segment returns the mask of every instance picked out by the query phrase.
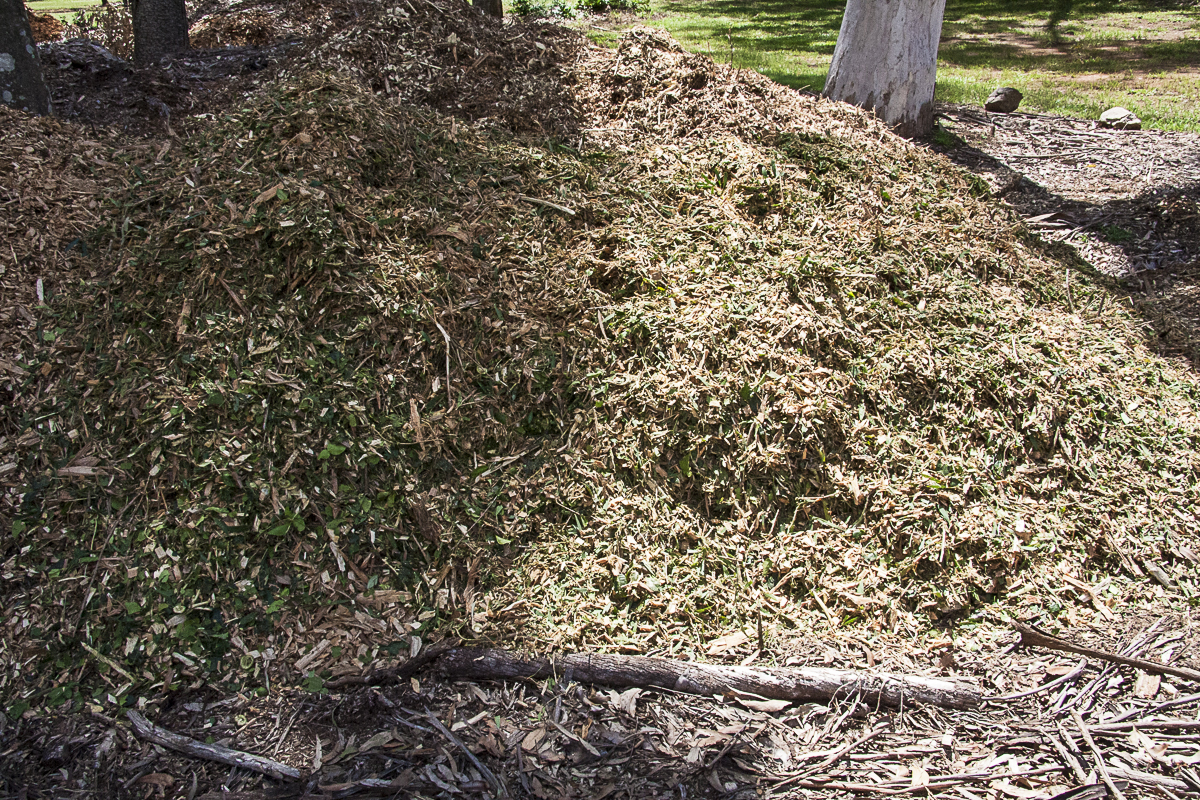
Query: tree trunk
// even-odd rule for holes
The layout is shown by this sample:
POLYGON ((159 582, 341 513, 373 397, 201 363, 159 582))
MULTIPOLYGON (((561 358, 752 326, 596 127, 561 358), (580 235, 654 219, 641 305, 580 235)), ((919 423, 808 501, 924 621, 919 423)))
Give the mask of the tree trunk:
POLYGON ((52 111, 49 94, 43 78, 27 14, 22 0, 0 0, 0 103, 32 114, 47 115, 52 111))
POLYGON ((983 695, 976 687, 933 678, 821 668, 780 668, 712 665, 658 658, 599 654, 570 654, 549 658, 524 657, 499 649, 455 648, 447 651, 438 661, 438 671, 449 677, 493 680, 554 678, 612 686, 656 687, 705 696, 731 693, 792 701, 828 701, 835 697, 857 697, 867 704, 901 707, 915 702, 954 708, 972 708, 980 704, 983 695))
POLYGON ((172 55, 189 49, 187 13, 184 0, 132 0, 132 22, 134 37, 134 59, 136 63, 144 65, 157 62, 165 56, 172 55))
POLYGON ((473 0, 473 6, 477 9, 486 14, 499 19, 503 17, 503 0, 473 0))
POLYGON ((933 107, 937 54, 946 0, 848 0, 824 93, 830 99, 844 101, 873 111, 898 134, 909 138, 930 134, 933 129, 933 107))

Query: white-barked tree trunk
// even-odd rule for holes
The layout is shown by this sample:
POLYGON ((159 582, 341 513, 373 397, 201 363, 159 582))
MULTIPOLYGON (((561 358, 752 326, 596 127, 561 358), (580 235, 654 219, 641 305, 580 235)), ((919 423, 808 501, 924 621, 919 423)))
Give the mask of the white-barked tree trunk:
POLYGON ((938 48, 946 0, 848 0, 824 93, 830 99, 844 101, 873 111, 898 134, 909 138, 930 134, 933 129, 933 103, 938 48))

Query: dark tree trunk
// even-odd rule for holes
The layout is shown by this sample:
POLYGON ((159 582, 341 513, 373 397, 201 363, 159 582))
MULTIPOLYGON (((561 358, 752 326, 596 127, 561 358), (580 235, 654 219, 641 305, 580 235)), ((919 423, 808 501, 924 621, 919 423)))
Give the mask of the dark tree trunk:
POLYGON ((899 135, 911 138, 930 134, 934 126, 933 105, 938 47, 946 0, 848 0, 824 92, 830 99, 844 101, 872 111, 899 135))
POLYGON ((49 93, 43 78, 27 14, 22 0, 0 0, 0 103, 33 114, 46 115, 51 112, 49 93))
POLYGON ((184 0, 132 0, 132 21, 135 47, 134 59, 137 64, 153 64, 165 56, 189 50, 187 13, 184 0))
POLYGON ((473 0, 473 6, 482 12, 498 19, 503 18, 503 4, 502 0, 473 0))

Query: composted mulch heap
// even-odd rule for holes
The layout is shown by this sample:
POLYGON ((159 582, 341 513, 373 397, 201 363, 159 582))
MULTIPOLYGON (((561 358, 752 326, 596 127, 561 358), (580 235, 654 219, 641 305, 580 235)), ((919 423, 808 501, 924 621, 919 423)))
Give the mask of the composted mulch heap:
MULTIPOLYGON (((257 788, 265 779, 163 755, 111 722, 133 704, 178 731, 270 755, 312 773, 321 792, 496 792, 464 747, 518 795, 703 793, 952 789, 968 783, 1046 798, 1081 778, 1054 743, 1074 753, 1084 779, 1096 755, 1057 724, 1074 708, 1092 728, 1131 708, 1140 722, 1178 695, 1172 714, 1196 714, 1186 682, 1153 686, 1099 663, 1053 689, 986 712, 875 712, 853 702, 774 710, 617 694, 565 685, 477 687, 426 679, 377 690, 334 685, 449 636, 536 649, 586 649, 751 663, 811 662, 971 677, 999 696, 1064 666, 1031 652, 1008 656, 1007 613, 1163 661, 1195 665, 1198 390, 1191 365, 1163 357, 1115 283, 1030 234, 978 179, 888 133, 872 117, 691 56, 657 32, 634 31, 608 51, 547 25, 499 25, 456 3, 355 4, 356 15, 204 113, 144 138, 3 112, 3 172, 0 463, 4 626, 0 657, 11 783, 185 796, 257 788), (431 709, 463 747, 420 720, 431 709)), ((1132 773, 1193 753, 1171 734, 1102 744, 1132 773)))

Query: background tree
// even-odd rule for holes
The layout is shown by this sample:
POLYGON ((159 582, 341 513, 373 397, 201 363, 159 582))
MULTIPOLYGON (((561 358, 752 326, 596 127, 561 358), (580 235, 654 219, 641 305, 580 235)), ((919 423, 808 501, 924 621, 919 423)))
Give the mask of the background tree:
POLYGON ((927 135, 933 131, 933 106, 938 48, 946 0, 848 0, 824 92, 825 96, 872 110, 899 135, 909 137, 927 135))
POLYGON ((502 0, 473 0, 473 6, 482 12, 498 19, 502 18, 503 14, 503 4, 502 0))
POLYGON ((184 0, 132 0, 131 7, 134 38, 134 61, 139 64, 148 64, 156 62, 164 56, 175 54, 189 49, 187 13, 184 0))
POLYGON ((37 52, 23 0, 0 0, 0 103, 34 114, 47 115, 51 110, 49 93, 43 79, 37 52))

